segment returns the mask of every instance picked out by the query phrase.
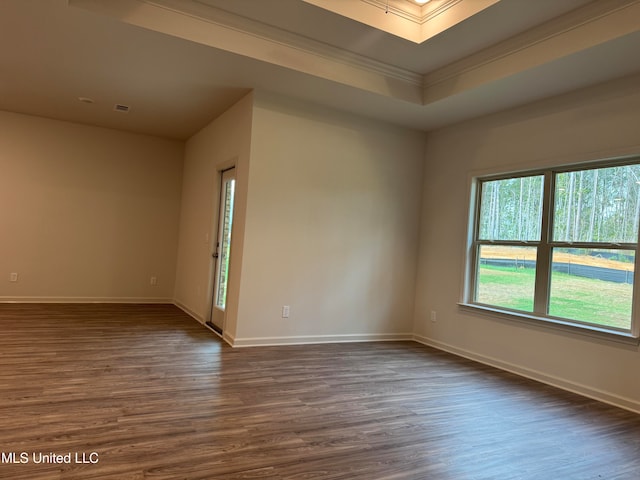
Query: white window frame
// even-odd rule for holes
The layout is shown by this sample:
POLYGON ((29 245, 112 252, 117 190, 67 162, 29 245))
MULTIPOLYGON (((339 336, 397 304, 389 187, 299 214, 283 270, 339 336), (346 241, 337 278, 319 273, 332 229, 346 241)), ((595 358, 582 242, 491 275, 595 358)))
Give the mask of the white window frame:
POLYGON ((640 310, 637 306, 640 300, 640 232, 638 236, 638 243, 570 242, 554 241, 552 237, 553 231, 553 212, 556 175, 569 172, 640 164, 640 157, 628 159, 607 160, 547 168, 505 172, 497 174, 473 176, 471 180, 470 206, 463 288, 461 306, 479 310, 494 316, 545 325, 566 330, 625 341, 630 341, 636 345, 640 343, 640 322, 637 318, 640 310), (635 251, 634 276, 632 295, 631 325, 629 330, 599 325, 548 315, 549 294, 551 279, 551 254, 554 248, 575 248, 624 249, 635 251), (544 179, 541 227, 541 237, 539 241, 479 240, 479 227, 481 200, 481 186, 483 182, 516 178, 543 174, 544 179), (537 247, 535 292, 533 312, 514 310, 504 307, 476 302, 476 287, 479 266, 478 253, 482 245, 498 245, 532 247, 537 247))

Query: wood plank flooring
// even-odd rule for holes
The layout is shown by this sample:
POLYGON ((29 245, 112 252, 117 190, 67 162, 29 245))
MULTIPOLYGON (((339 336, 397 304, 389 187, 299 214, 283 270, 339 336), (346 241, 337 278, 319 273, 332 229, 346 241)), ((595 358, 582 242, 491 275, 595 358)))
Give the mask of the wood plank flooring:
POLYGON ((24 305, 0 304, 0 453, 0 478, 13 480, 84 479, 210 479, 487 480, 550 480, 640 479, 640 416, 409 342, 375 343, 231 349, 209 331, 173 306, 107 305, 24 305), (34 463, 33 454, 76 454, 99 463, 34 463), (10 464, 10 452, 28 454, 29 463, 10 464))

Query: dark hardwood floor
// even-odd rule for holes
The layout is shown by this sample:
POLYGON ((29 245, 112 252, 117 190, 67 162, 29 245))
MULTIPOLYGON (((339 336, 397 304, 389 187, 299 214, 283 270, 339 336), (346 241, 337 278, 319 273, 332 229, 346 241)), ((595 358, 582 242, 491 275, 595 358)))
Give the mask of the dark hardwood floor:
POLYGON ((0 304, 0 453, 0 478, 13 480, 68 479, 260 479, 439 480, 522 479, 551 480, 640 479, 640 416, 409 342, 347 344, 231 349, 212 333, 173 306, 93 305, 26 305, 0 304), (71 463, 34 463, 49 454, 71 455, 71 463), (28 464, 8 463, 12 452, 28 456, 28 464))

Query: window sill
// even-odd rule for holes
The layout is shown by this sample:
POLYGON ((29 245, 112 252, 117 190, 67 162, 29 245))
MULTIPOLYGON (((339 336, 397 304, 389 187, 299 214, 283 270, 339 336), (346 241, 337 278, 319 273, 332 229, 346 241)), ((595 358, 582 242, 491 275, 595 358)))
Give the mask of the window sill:
POLYGON ((577 324, 557 319, 536 316, 536 315, 477 304, 465 303, 457 303, 463 309, 479 313, 502 320, 516 321, 545 328, 553 329, 598 339, 612 341, 629 345, 640 345, 640 338, 629 332, 625 332, 607 328, 588 325, 577 324))

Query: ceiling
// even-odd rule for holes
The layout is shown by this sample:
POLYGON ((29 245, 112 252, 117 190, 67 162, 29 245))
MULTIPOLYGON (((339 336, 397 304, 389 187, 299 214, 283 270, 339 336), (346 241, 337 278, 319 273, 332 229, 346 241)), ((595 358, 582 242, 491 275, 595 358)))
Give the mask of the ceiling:
POLYGON ((433 0, 421 7, 410 0, 0 0, 0 109, 177 139, 187 139, 253 89, 268 91, 421 130, 429 130, 565 92, 640 72, 640 0, 433 0), (130 106, 129 113, 114 111, 115 103, 130 106), (90 98, 94 103, 79 102, 79 97, 90 98))

